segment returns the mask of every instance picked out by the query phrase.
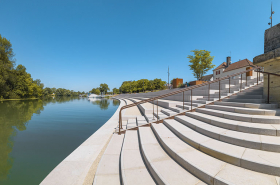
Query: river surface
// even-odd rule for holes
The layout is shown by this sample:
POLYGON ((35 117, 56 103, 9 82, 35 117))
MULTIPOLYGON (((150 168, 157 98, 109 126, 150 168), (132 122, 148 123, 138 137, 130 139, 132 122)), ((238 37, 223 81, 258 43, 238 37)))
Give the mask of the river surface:
POLYGON ((94 99, 66 97, 60 97, 56 98, 51 98, 44 100, 34 100, 8 101, 0 102, 0 185, 38 185, 48 174, 55 167, 84 141, 104 124, 112 116, 119 106, 119 100, 103 99, 94 99))

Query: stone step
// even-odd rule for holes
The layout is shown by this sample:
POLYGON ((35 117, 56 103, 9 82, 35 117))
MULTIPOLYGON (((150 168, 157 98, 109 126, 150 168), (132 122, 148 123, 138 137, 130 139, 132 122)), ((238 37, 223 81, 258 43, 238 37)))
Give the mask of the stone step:
POLYGON ((232 120, 227 119, 209 115, 198 112, 187 112, 186 115, 195 119, 208 123, 212 125, 231 130, 247 133, 264 135, 279 136, 280 136, 280 125, 272 124, 273 125, 267 124, 255 123, 238 121, 232 120))
MULTIPOLYGON (((197 107, 204 105, 201 103, 194 103, 193 101, 192 106, 197 107)), ((191 106, 191 102, 186 102, 183 104, 190 106, 191 106)), ((206 102, 205 101, 205 103, 206 103, 206 102)))
POLYGON ((125 136, 122 148, 121 155, 121 172, 122 184, 134 185, 139 184, 139 185, 146 184, 156 184, 147 169, 142 158, 141 153, 139 148, 138 131, 136 130, 127 130, 125 134, 125 136))
POLYGON ((161 123, 159 124, 152 124, 152 128, 154 131, 157 138, 161 145, 170 156, 178 163, 186 169, 191 173, 206 183, 211 185, 218 184, 237 184, 242 185, 269 184, 278 185, 279 177, 274 176, 261 173, 241 168, 225 162, 208 155, 202 152, 187 144, 180 139, 165 126, 161 123))
POLYGON ((103 185, 105 184, 120 185, 121 183, 119 171, 120 167, 119 162, 121 150, 123 142, 124 135, 113 134, 113 135, 103 155, 102 156, 97 168, 94 179, 93 184, 94 185, 103 185))
POLYGON ((163 149, 158 142, 152 131, 150 127, 139 127, 139 135, 141 152, 149 170, 155 180, 157 184, 184 184, 188 185, 205 184, 203 182, 183 168, 170 157, 163 149))
POLYGON ((170 117, 165 114, 161 112, 158 112, 158 115, 157 112, 156 113, 155 111, 154 116, 159 119, 163 119, 168 117, 170 117))
POLYGON ((263 95, 241 95, 238 94, 236 95, 231 96, 228 98, 233 99, 262 99, 263 97, 263 95))
POLYGON ((127 122, 126 129, 129 129, 137 126, 137 122, 136 118, 134 119, 128 119, 127 122))
POLYGON ((220 117, 235 120, 249 122, 257 123, 274 124, 280 124, 280 117, 278 116, 270 116, 252 115, 245 114, 230 112, 218 110, 216 110, 205 108, 199 108, 195 111, 203 113, 220 117))
POLYGON ((176 120, 200 133, 212 138, 235 145, 253 149, 256 149, 265 151, 276 152, 280 152, 280 137, 263 135, 245 133, 226 129, 211 125, 210 125, 205 122, 200 121, 187 116, 176 116, 175 119, 176 120))
POLYGON ((181 109, 183 108, 175 107, 169 107, 169 109, 175 112, 179 113, 183 112, 187 110, 189 110, 187 106, 186 105, 186 110, 181 109))
POLYGON ((271 175, 280 176, 280 153, 270 152, 251 149, 230 144, 216 140, 201 134, 189 128, 175 120, 164 120, 164 124, 172 131, 181 139, 192 146, 201 151, 209 155, 218 159, 237 166, 251 170, 271 175))
POLYGON ((176 114, 178 114, 178 113, 173 111, 169 109, 162 109, 161 112, 166 115, 168 116, 172 116, 176 114))
POLYGON ((263 103, 266 101, 263 99, 239 99, 227 98, 229 99, 224 99, 221 101, 228 102, 232 102, 247 103, 263 103))
POLYGON ((258 103, 260 104, 248 103, 244 103, 232 102, 228 102, 218 101, 213 103, 216 105, 222 105, 226 106, 241 107, 249 108, 262 109, 274 109, 278 108, 278 105, 276 104, 264 104, 258 103))
POLYGON ((205 108, 210 109, 221 110, 230 112, 234 112, 243 114, 258 115, 262 115, 267 116, 265 115, 275 116, 280 111, 276 109, 272 110, 266 109, 257 109, 241 107, 235 107, 219 105, 206 105, 205 108))

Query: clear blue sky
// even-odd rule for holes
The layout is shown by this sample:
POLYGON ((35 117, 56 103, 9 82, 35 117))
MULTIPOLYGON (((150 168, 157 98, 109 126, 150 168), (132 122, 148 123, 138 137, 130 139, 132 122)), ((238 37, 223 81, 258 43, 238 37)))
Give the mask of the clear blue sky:
MULTIPOLYGON (((34 79, 40 79, 48 87, 65 88, 78 91, 88 91, 102 83, 107 83, 111 89, 120 86, 123 81, 131 80, 160 78, 167 81, 167 69, 170 65, 170 79, 178 77, 188 81, 194 80, 192 73, 189 69, 187 56, 195 49, 202 49, 209 50, 214 57, 214 65, 222 63, 231 52, 232 62, 247 58, 252 61, 255 56, 263 53, 264 31, 268 28, 271 0, 201 0, 197 1, 179 0, 72 0, 1 0, 1 9, 0 13, 1 21, 0 34, 11 41, 17 60, 16 64, 23 64, 34 79)), ((280 23, 280 1, 273 0, 275 14, 273 20, 274 24, 280 23)))

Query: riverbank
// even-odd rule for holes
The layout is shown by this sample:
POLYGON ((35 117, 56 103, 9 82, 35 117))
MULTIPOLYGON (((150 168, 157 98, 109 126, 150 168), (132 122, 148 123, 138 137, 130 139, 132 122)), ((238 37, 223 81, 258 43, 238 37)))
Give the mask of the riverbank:
POLYGON ((36 100, 40 98, 25 98, 23 99, 0 99, 0 101, 11 101, 18 100, 16 101, 21 100, 36 100))
POLYGON ((116 111, 108 121, 93 134, 77 148, 60 163, 53 169, 41 183, 42 185, 59 184, 63 185, 64 184, 92 184, 95 172, 99 161, 114 131, 118 124, 118 115, 120 108, 126 104, 124 101, 120 100, 120 105, 116 111))

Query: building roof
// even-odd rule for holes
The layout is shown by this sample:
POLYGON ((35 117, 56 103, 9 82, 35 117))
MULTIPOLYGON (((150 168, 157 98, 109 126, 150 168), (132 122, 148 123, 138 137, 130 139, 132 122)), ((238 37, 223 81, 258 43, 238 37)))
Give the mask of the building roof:
POLYGON ((227 66, 226 62, 223 62, 223 63, 213 70, 214 71, 220 69, 228 67, 227 66))
POLYGON ((211 75, 206 75, 201 77, 200 80, 203 81, 210 81, 213 76, 213 74, 209 74, 211 75))
POLYGON ((222 72, 227 72, 233 70, 238 69, 243 67, 250 66, 254 67, 256 65, 253 65, 253 63, 247 59, 243 59, 245 60, 240 60, 240 61, 230 64, 229 67, 228 67, 222 72))

